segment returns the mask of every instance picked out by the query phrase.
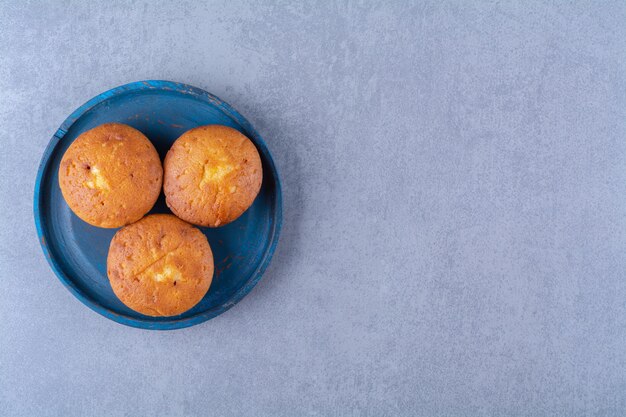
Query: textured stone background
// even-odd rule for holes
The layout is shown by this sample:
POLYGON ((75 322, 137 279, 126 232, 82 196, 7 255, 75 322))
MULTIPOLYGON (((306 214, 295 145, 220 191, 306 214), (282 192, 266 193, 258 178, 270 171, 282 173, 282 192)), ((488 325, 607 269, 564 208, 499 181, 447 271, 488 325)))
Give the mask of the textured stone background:
POLYGON ((626 414, 626 4, 619 2, 460 1, 452 2, 319 2, 300 6, 293 2, 94 2, 0 2, 0 416, 352 415, 473 416, 614 416, 626 414), (105 319, 80 304, 56 279, 39 249, 32 214, 32 193, 39 159, 51 135, 67 115, 86 100, 111 87, 141 79, 173 79, 206 88, 240 109, 265 137, 281 171, 285 195, 284 232, 275 257, 263 280, 245 300, 219 318, 186 330, 164 333, 131 329, 105 319))

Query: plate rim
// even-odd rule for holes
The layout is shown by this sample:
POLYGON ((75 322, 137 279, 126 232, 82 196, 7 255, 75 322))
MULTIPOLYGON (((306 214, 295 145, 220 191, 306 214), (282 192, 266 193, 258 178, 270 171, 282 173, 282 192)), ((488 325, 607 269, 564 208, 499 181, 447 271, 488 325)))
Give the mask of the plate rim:
POLYGON ((277 246, 282 225, 282 188, 279 174, 271 154, 264 140, 248 120, 230 105, 216 96, 202 89, 188 84, 165 80, 142 80, 118 86, 97 95, 83 104, 69 115, 52 136, 46 147, 39 164, 34 190, 33 212, 39 242, 48 263, 59 280, 79 301, 97 313, 118 323, 132 327, 151 330, 168 330, 181 329, 199 324, 221 315, 243 299, 258 283, 269 265, 277 246), (190 317, 159 321, 154 321, 148 316, 135 318, 119 314, 102 306, 83 293, 65 273, 59 263, 52 255, 46 243, 43 216, 40 205, 41 199, 41 185, 51 162, 51 157, 56 147, 74 123, 90 110, 103 101, 130 91, 143 91, 156 90, 171 91, 194 97, 217 107, 241 126, 252 136, 252 140, 269 163, 269 169, 275 177, 275 195, 276 207, 272 227, 270 231, 270 244, 265 251, 258 265, 246 283, 225 302, 220 305, 190 317))

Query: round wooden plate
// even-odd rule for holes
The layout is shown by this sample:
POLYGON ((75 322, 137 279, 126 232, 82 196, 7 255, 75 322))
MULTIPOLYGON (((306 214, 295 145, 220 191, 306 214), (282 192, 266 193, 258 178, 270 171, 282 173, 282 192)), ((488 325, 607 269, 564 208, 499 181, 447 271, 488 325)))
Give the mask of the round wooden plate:
MULTIPOLYGON (((282 218, 282 201, 280 181, 275 165, 264 141, 247 120, 229 105, 206 91, 184 84, 166 81, 141 81, 118 87, 100 94, 86 103, 69 116, 52 138, 44 153, 39 167, 34 194, 34 211, 36 227, 44 254, 59 279, 80 301, 95 311, 117 322, 134 327, 163 330, 187 327, 206 321, 226 311, 244 297, 259 280, 270 261, 277 244, 282 218), (235 222, 216 229, 201 228, 211 244, 215 261, 215 274, 209 291, 200 303, 182 315, 162 318, 145 316, 130 309, 120 302, 111 289, 106 272, 106 260, 110 242, 117 229, 102 229, 87 224, 72 213, 63 198, 58 183, 58 170, 60 161, 68 146, 83 132, 101 124, 110 122, 125 123, 143 132, 152 142, 163 159, 172 144, 182 133, 196 126, 215 124, 230 126, 240 131, 252 140, 260 153, 263 165, 263 182, 260 192, 253 205, 235 222)), ((169 213, 162 193, 151 213, 169 213)))

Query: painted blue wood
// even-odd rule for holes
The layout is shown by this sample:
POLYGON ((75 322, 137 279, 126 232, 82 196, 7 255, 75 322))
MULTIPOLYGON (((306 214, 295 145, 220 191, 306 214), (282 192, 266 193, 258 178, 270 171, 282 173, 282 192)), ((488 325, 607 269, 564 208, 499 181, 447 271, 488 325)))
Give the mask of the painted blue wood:
MULTIPOLYGON (((206 91, 184 84, 167 81, 140 81, 121 86, 105 92, 88 101, 69 116, 55 133, 45 151, 39 167, 34 194, 34 213, 36 226, 42 248, 49 263, 61 282, 82 302, 95 311, 117 322, 134 327, 163 330, 187 327, 206 321, 226 311, 249 293, 261 277, 269 263, 277 245, 282 219, 282 199, 279 175, 265 142, 246 119, 229 105, 206 91), (254 142, 262 158, 264 173, 262 188, 253 205, 235 222, 217 229, 201 228, 210 242, 215 257, 215 275, 209 291, 202 301, 191 310, 179 316, 163 318, 148 317, 133 311, 121 303, 113 293, 106 275, 106 259, 110 242, 117 229, 102 229, 88 225, 73 214, 63 199, 58 183, 58 170, 60 161, 65 151, 78 135, 89 129, 106 122, 119 122, 128 124, 143 132, 154 144, 162 159, 176 138, 190 128, 208 124, 222 124, 238 129, 254 142)), ((169 212, 162 193, 151 213, 169 212)))

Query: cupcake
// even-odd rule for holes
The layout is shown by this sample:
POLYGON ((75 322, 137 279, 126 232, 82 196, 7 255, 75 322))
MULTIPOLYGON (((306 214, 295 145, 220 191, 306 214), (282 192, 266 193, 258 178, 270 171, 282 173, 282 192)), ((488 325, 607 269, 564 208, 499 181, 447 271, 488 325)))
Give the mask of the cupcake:
POLYGON ((211 284, 214 270, 213 255, 206 237, 199 229, 169 214, 155 214, 146 217, 119 230, 112 239, 107 260, 107 273, 112 288, 117 297, 127 306, 137 312, 150 316, 172 316, 181 314, 195 306, 206 294, 211 284))
POLYGON ((59 184, 64 198, 70 208, 79 218, 92 225, 105 228, 115 228, 137 221, 151 209, 159 196, 162 183, 163 171, 159 157, 152 143, 139 131, 127 125, 115 123, 101 125, 83 133, 69 146, 61 161, 59 169, 59 184))
POLYGON ((260 156, 254 144, 243 134, 232 128, 219 125, 209 125, 191 129, 178 138, 167 154, 164 163, 164 190, 167 205, 178 217, 193 224, 211 227, 218 227, 234 221, 250 207, 258 194, 262 183, 262 168, 260 156))

